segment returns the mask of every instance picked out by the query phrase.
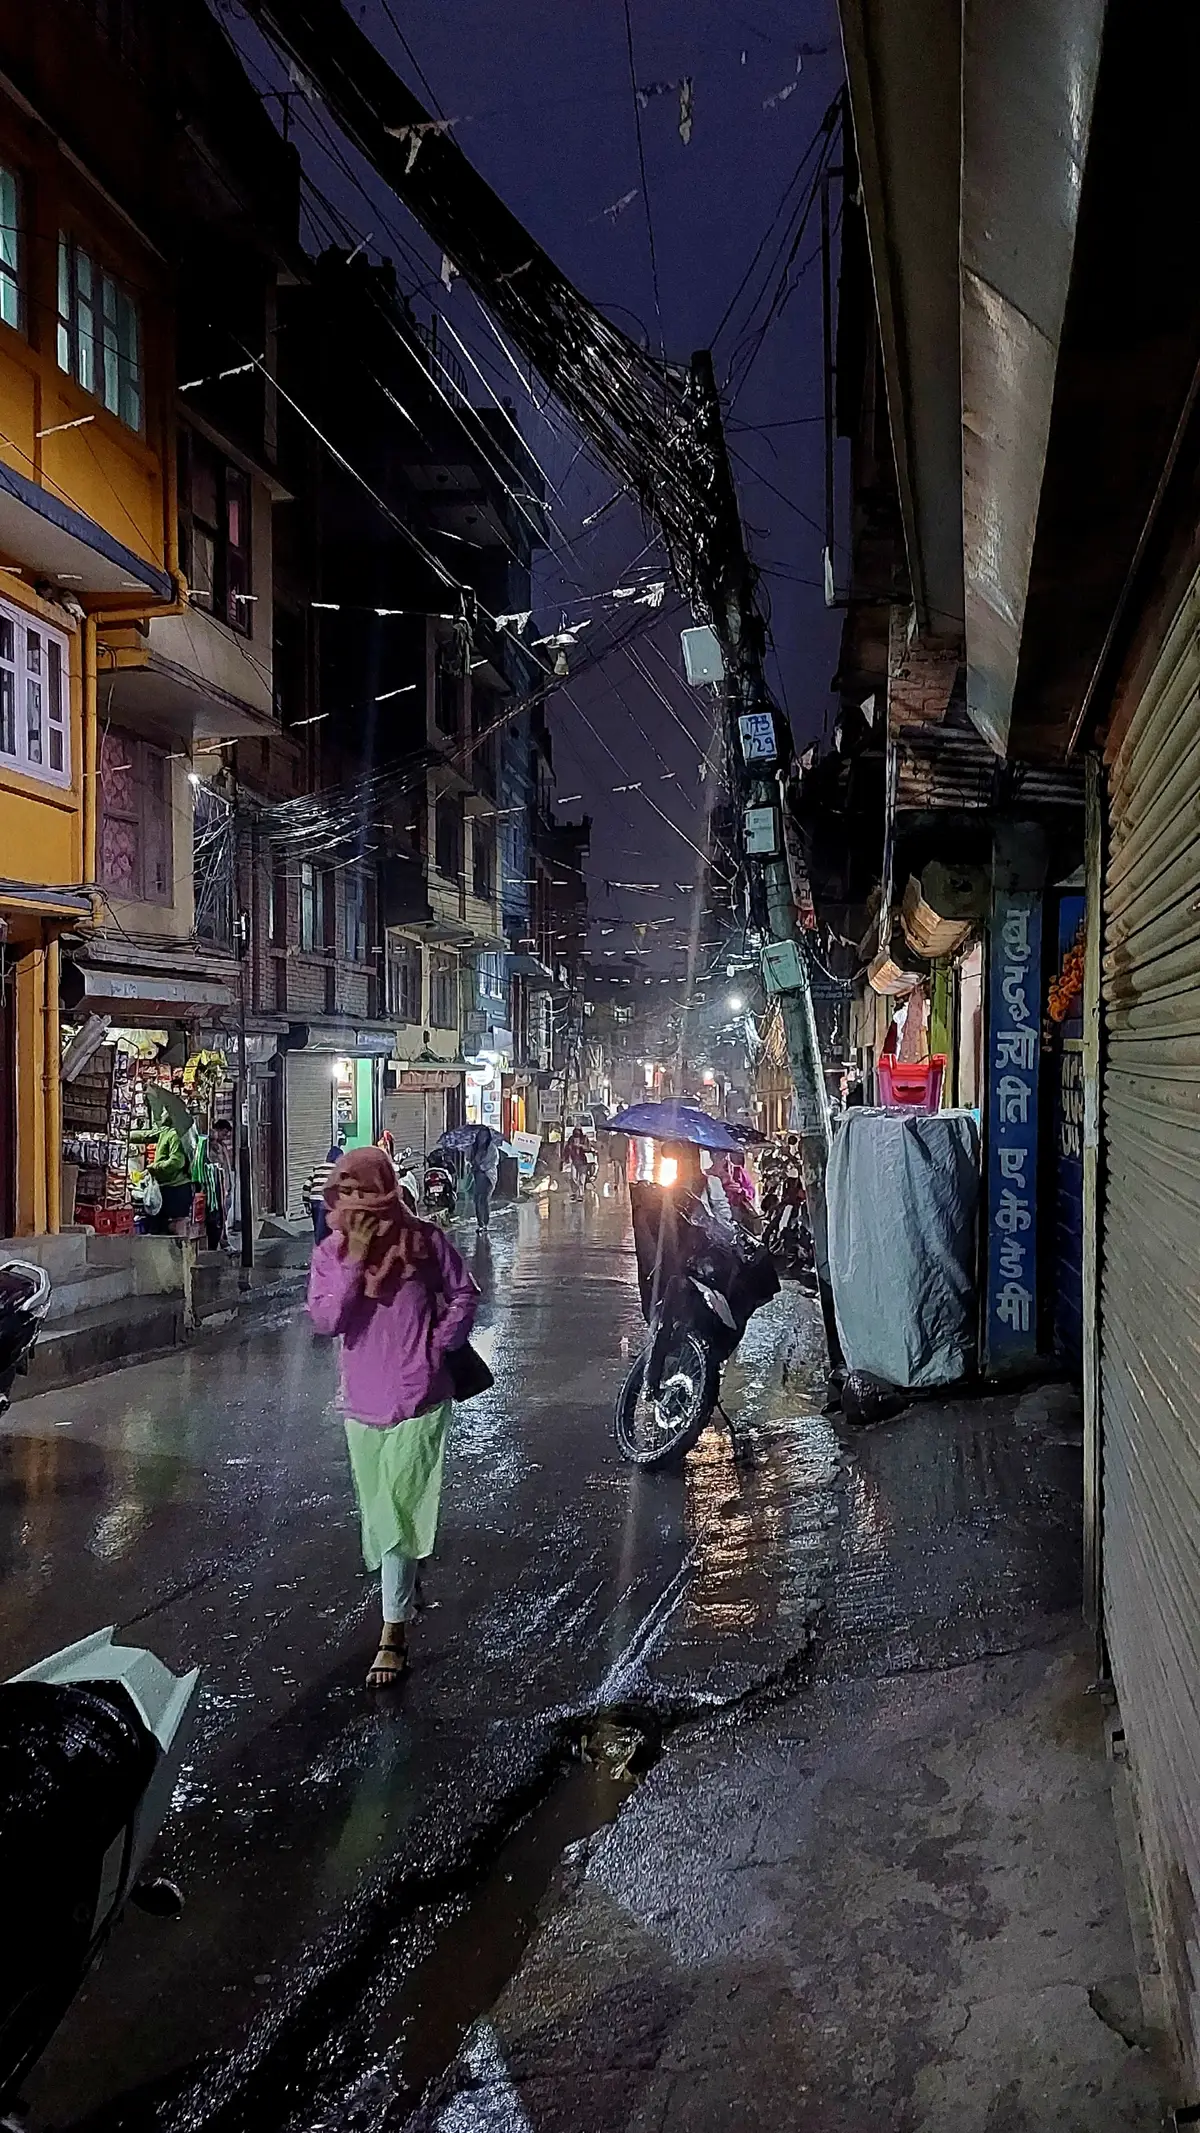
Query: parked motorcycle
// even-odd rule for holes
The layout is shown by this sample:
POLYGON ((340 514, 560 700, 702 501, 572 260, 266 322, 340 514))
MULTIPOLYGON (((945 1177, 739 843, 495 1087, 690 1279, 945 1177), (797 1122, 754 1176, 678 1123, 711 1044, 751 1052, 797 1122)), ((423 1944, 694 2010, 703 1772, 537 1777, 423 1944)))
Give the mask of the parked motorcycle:
POLYGON ((9 1407, 12 1384, 16 1376, 26 1372, 50 1303, 51 1283, 44 1269, 34 1263, 12 1260, 0 1264, 0 1415, 9 1407))
POLYGON ((768 1251, 742 1230, 718 1227, 693 1195, 675 1186, 672 1158, 658 1167, 665 1183, 632 1183, 630 1191, 642 1306, 649 1330, 645 1348, 630 1370, 616 1402, 614 1425, 619 1450, 628 1461, 648 1469, 683 1456, 699 1439, 719 1398, 721 1366, 735 1350, 754 1311, 778 1292, 780 1284, 768 1251))
POLYGON ((809 1224, 802 1165, 797 1151, 777 1145, 764 1151, 760 1163, 763 1228, 762 1240, 781 1274, 816 1289, 815 1253, 809 1224))
POLYGON ((432 1154, 427 1160, 423 1179, 422 1198, 427 1211, 436 1216, 452 1217, 456 1209, 458 1189, 456 1176, 448 1161, 432 1154))
POLYGON ((199 1671, 177 1678, 148 1650, 114 1644, 111 1627, 71 1645, 0 1685, 0 1885, 4 1889, 5 1931, 0 1947, 0 2113, 9 2124, 19 2109, 19 2084, 47 2046, 129 1899, 157 1915, 175 1915, 182 1899, 171 1883, 142 1876, 145 1857, 167 1814, 190 1732, 199 1671))

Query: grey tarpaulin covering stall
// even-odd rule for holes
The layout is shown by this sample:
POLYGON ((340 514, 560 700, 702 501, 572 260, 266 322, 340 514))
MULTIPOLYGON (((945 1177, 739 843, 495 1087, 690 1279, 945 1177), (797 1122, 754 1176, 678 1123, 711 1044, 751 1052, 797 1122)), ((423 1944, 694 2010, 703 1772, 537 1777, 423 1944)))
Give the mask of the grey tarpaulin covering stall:
POLYGON ((851 1108, 837 1127, 828 1167, 829 1258, 837 1324, 847 1364, 909 1390, 954 1382, 972 1366, 976 1343, 975 1225, 979 1190, 979 1132, 974 1116, 966 1110, 931 1113, 851 1108))

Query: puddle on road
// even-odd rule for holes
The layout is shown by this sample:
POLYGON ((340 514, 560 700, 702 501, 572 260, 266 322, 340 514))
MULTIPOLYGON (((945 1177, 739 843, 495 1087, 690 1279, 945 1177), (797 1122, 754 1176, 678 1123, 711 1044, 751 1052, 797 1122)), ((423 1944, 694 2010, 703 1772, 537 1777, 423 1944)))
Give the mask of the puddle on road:
POLYGON ((507 1839, 471 1894, 427 1909, 408 1920, 365 2008, 340 2039, 322 2046, 324 2100, 289 2122, 288 2133, 359 2133, 415 2108, 430 2085, 453 2064, 472 2026, 494 2006, 519 1965, 549 1893, 593 1837, 612 1823, 653 1759, 654 1750, 645 1733, 603 1721, 591 1732, 580 1759, 565 1767, 545 1797, 507 1839), (329 2062, 358 2069, 352 2081, 333 2097, 328 2079, 329 2062))

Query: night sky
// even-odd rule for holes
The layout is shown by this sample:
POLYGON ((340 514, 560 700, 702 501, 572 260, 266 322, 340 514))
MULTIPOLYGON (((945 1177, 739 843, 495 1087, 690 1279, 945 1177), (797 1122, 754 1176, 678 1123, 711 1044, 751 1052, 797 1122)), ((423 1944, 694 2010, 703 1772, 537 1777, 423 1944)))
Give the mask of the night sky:
MULTIPOLYGON (((823 603, 823 458, 819 228, 815 212, 797 254, 790 297, 755 351, 754 332, 779 277, 782 220, 719 338, 717 328, 843 76, 833 0, 630 0, 637 83, 643 88, 692 77, 694 104, 691 144, 680 140, 678 90, 651 96, 640 113, 658 282, 656 305, 622 0, 351 0, 351 11, 412 90, 453 119, 462 151, 582 290, 628 332, 684 362, 695 348, 715 345, 719 383, 735 371, 728 432, 751 552, 761 570, 775 648, 769 671, 802 746, 830 729, 839 620, 823 603)), ((669 945, 686 934, 696 862, 703 817, 700 767, 713 707, 683 682, 678 631, 691 620, 670 589, 640 656, 675 718, 624 654, 574 678, 550 704, 560 794, 581 793, 594 822, 590 887, 594 967, 635 942, 628 921, 679 918, 644 935, 656 970, 679 965, 669 945), (658 890, 608 890, 606 882, 661 884, 658 890), (638 780, 649 797, 612 790, 638 780), (683 834, 665 826, 650 798, 683 834)), ((528 442, 556 491, 555 533, 534 579, 538 621, 546 628, 589 615, 588 599, 652 569, 660 553, 632 505, 620 501, 589 528, 583 522, 612 498, 614 483, 587 458, 553 407, 542 416, 500 351, 472 295, 460 281, 448 296, 438 280, 440 256, 320 108, 293 97, 293 138, 328 207, 311 201, 304 235, 310 246, 368 237, 371 256, 390 256, 419 313, 435 306, 467 344, 496 391, 514 399, 528 442)), ((230 0, 217 4, 260 89, 286 83, 277 61, 230 0)))

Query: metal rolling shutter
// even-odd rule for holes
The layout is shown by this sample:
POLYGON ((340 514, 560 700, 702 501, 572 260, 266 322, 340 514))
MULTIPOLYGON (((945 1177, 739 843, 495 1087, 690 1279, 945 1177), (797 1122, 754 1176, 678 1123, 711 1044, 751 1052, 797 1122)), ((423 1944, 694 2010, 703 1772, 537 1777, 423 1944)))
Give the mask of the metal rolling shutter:
POLYGON ((287 1057, 285 1137, 286 1159, 286 1210, 290 1217, 304 1214, 303 1187, 314 1165, 324 1159, 331 1143, 332 1123, 332 1088, 331 1061, 328 1054, 288 1053, 287 1057))
POLYGON ((428 1099, 424 1092, 399 1091, 385 1093, 382 1105, 383 1125, 392 1132, 398 1151, 409 1146, 422 1160, 427 1150, 427 1137, 426 1116, 428 1099))
POLYGON ((1100 1388, 1102 1440, 1104 1622, 1134 1775, 1160 1956, 1178 2036, 1194 2077, 1200 2077, 1200 645, 1200 579, 1175 617, 1150 681, 1110 765, 1110 849, 1106 868, 1103 978, 1106 1048, 1103 1105, 1107 1183, 1101 1262, 1100 1388))

